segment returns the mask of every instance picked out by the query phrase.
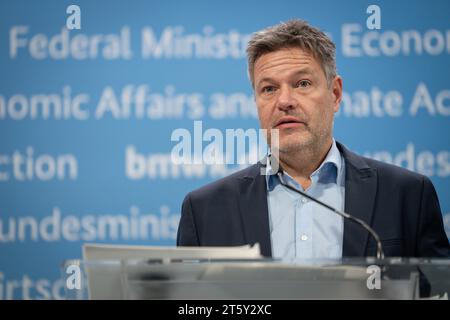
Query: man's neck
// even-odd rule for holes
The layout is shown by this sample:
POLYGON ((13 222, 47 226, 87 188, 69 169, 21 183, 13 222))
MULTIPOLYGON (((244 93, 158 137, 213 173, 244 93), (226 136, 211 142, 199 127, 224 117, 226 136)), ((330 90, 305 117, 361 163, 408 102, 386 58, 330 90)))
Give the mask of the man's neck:
POLYGON ((298 152, 289 154, 290 155, 280 153, 280 164, 284 171, 287 173, 296 181, 302 186, 304 190, 308 189, 312 182, 310 177, 313 172, 321 165, 332 146, 333 141, 331 138, 329 142, 325 143, 320 147, 315 150, 311 149, 299 150, 298 152))

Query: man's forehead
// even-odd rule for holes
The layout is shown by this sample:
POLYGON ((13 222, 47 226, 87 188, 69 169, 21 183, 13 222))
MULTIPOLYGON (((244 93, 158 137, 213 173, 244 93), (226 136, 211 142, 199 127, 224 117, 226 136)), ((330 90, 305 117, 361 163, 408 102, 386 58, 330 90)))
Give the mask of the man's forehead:
POLYGON ((279 50, 264 54, 256 60, 254 71, 257 73, 264 73, 276 68, 281 68, 285 67, 289 69, 290 68, 301 69, 312 69, 308 66, 316 65, 316 61, 314 57, 308 52, 299 48, 284 48, 279 50))
POLYGON ((256 61, 254 71, 255 87, 266 81, 271 81, 280 76, 283 77, 294 77, 305 74, 314 75, 317 71, 321 69, 320 65, 313 56, 308 52, 299 48, 291 48, 287 49, 283 49, 265 54, 263 55, 256 61))

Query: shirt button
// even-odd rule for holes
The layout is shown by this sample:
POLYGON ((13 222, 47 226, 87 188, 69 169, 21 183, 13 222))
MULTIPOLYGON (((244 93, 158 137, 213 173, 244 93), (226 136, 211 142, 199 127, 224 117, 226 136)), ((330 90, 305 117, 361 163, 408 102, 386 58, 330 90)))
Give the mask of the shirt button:
POLYGON ((301 202, 304 203, 308 202, 307 201, 307 199, 306 198, 302 198, 301 202))
POLYGON ((308 240, 308 236, 306 235, 301 235, 301 237, 300 237, 302 241, 304 241, 308 240))

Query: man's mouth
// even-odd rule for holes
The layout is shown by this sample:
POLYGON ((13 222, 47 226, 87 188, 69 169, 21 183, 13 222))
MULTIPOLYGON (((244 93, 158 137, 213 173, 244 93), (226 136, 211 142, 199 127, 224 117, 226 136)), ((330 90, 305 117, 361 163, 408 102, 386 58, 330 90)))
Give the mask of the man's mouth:
POLYGON ((283 117, 276 122, 275 129, 282 129, 295 128, 306 125, 301 121, 299 119, 292 116, 286 116, 284 117, 283 117))

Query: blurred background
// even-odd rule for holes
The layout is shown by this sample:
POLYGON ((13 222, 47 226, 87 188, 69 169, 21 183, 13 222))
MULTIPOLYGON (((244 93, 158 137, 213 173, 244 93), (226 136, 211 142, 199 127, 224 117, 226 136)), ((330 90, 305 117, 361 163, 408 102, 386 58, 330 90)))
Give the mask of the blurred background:
POLYGON ((208 129, 247 129, 259 127, 252 90, 247 77, 245 50, 248 39, 252 32, 292 18, 304 19, 328 33, 336 44, 338 73, 344 78, 344 98, 335 122, 335 138, 356 152, 427 175, 435 185, 441 204, 446 230, 450 235, 450 1, 261 1, 154 0, 150 1, 20 1, 0 0, 0 299, 64 299, 64 282, 59 279, 62 260, 81 258, 81 245, 87 242, 174 246, 182 199, 189 191, 241 168, 235 165, 176 165, 171 160, 171 151, 178 142, 170 140, 174 130, 183 128, 194 134, 194 121, 202 121, 203 132, 208 129), (378 5, 379 11, 366 11, 370 5, 378 5))

